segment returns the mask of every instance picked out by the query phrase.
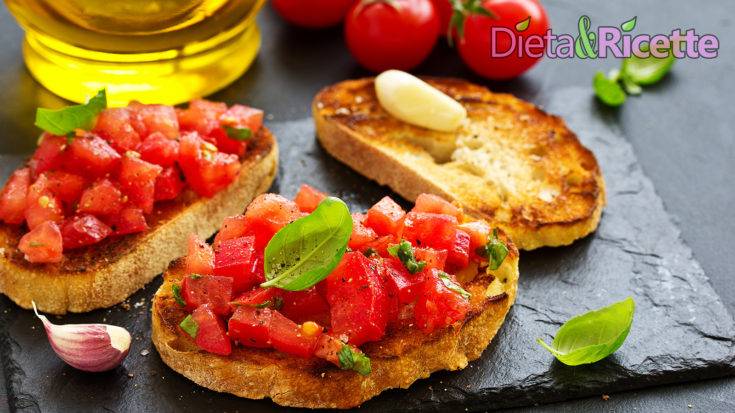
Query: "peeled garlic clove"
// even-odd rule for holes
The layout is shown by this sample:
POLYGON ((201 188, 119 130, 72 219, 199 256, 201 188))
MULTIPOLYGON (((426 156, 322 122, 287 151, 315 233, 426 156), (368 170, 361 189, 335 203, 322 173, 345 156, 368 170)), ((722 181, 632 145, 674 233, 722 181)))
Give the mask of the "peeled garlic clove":
POLYGON ((42 321, 52 348, 59 357, 71 366, 80 370, 91 372, 100 372, 110 370, 120 365, 127 355, 131 342, 131 336, 127 330, 121 327, 102 324, 78 324, 56 325, 52 323, 44 316, 39 314, 33 302, 34 311, 37 317, 42 321))
POLYGON ((375 80, 375 88, 377 97, 382 107, 393 116, 405 122, 433 130, 449 132, 457 129, 467 116, 466 109, 458 102, 422 80, 408 73, 397 70, 388 70, 377 76, 375 80))

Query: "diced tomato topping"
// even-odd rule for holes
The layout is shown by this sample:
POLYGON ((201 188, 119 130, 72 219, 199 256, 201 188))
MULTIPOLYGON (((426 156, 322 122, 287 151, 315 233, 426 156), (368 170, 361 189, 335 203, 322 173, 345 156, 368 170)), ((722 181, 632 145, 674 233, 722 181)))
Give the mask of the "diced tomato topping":
POLYGON ((129 108, 110 108, 101 112, 97 118, 93 132, 108 141, 118 152, 123 153, 129 150, 134 150, 142 139, 131 123, 131 112, 129 108))
POLYGON ((121 157, 119 153, 103 139, 93 134, 86 134, 83 136, 75 136, 68 148, 68 158, 66 162, 67 167, 72 171, 91 179, 102 177, 115 171, 120 163, 121 157))
POLYGON ((454 243, 456 234, 457 221, 455 217, 449 215, 432 213, 416 212, 409 212, 406 217, 403 234, 403 238, 409 241, 414 245, 421 247, 427 246, 436 249, 443 249, 449 251, 452 247, 454 243))
POLYGON ((128 108, 132 111, 134 118, 132 124, 142 139, 146 139, 150 135, 156 132, 160 132, 165 136, 172 139, 179 137, 179 125, 175 110, 172 106, 153 104, 143 104, 134 101, 129 104, 128 108))
POLYGON ((109 179, 101 179, 83 192, 77 210, 80 213, 93 214, 99 216, 113 216, 119 214, 123 207, 123 194, 109 179))
POLYGON ((445 265, 447 261, 448 256, 448 252, 445 250, 438 250, 427 248, 414 247, 414 253, 416 260, 426 262, 425 271, 431 268, 434 268, 440 270, 444 270, 445 265))
POLYGON ((358 213, 352 213, 353 229, 348 245, 352 250, 361 250, 362 247, 378 238, 377 233, 371 228, 364 225, 365 215, 358 213))
POLYGON ((138 208, 129 208, 131 207, 122 209, 120 213, 116 217, 114 225, 116 235, 123 235, 137 233, 145 231, 149 228, 146 219, 142 210, 138 208))
POLYGON ((298 323, 302 323, 308 321, 313 321, 325 325, 329 325, 330 309, 329 305, 325 299, 315 286, 301 291, 289 291, 284 293, 283 298, 283 305, 280 310, 283 315, 298 323))
POLYGON ((300 211, 310 213, 314 211, 319 204, 327 195, 306 184, 302 184, 297 194, 294 199, 294 201, 297 205, 300 211))
POLYGON ((63 164, 64 156, 64 150, 67 146, 67 137, 55 136, 44 132, 40 140, 40 144, 29 161, 29 166, 31 173, 31 177, 35 179, 42 173, 46 171, 59 168, 63 164))
POLYGON ((469 234, 470 238, 470 250, 473 254, 479 247, 486 246, 490 232, 490 227, 485 221, 472 221, 460 225, 459 228, 469 234))
POLYGON ((405 215, 405 211, 394 201, 390 197, 386 196, 374 205, 368 210, 365 224, 374 230, 378 235, 399 235, 405 215))
POLYGON ((381 273, 382 267, 378 261, 369 259, 359 252, 347 252, 337 267, 326 279, 326 297, 331 309, 331 323, 333 332, 338 335, 345 334, 349 339, 349 343, 359 345, 365 342, 377 340, 384 335, 388 319, 388 299, 385 289, 385 282, 381 273))
POLYGON ((44 173, 47 178, 47 182, 46 187, 61 201, 67 205, 71 205, 78 201, 87 183, 83 177, 62 171, 48 171, 44 173))
POLYGON ((178 141, 167 137, 162 132, 154 132, 149 136, 134 149, 140 154, 142 159, 148 162, 164 167, 172 167, 179 158, 179 150, 180 146, 178 141))
POLYGON ((276 194, 262 194, 255 198, 248 207, 245 213, 245 223, 246 227, 245 232, 255 236, 256 240, 256 248, 261 251, 276 233, 284 226, 300 217, 301 215, 297 205, 294 202, 276 194))
POLYGON ((233 139, 227 134, 227 128, 241 129, 246 128, 250 131, 250 137, 254 136, 258 131, 262 125, 263 119, 263 111, 242 105, 236 104, 231 107, 219 117, 219 127, 212 130, 211 134, 215 137, 216 143, 220 150, 226 153, 235 154, 241 157, 245 152, 247 147, 248 141, 244 140, 233 139))
POLYGON ((308 358, 314 355, 319 338, 322 333, 319 330, 312 335, 307 335, 300 326, 277 311, 272 311, 269 335, 272 346, 276 349, 282 352, 304 358, 308 358))
POLYGON ((25 219, 25 214, 26 200, 30 184, 30 168, 23 168, 15 171, 11 176, 0 193, 0 220, 7 224, 18 225, 23 223, 25 219))
POLYGON ((87 214, 73 218, 65 223, 61 229, 64 250, 69 250, 95 244, 106 238, 112 233, 112 229, 107 225, 92 215, 87 214))
POLYGON ((157 177, 155 183, 154 197, 155 201, 170 200, 176 199, 185 187, 185 184, 181 178, 180 173, 177 167, 173 166, 165 169, 157 177))
POLYGON ((247 219, 243 214, 224 218, 223 224, 219 231, 215 237, 213 244, 215 248, 223 241, 244 236, 247 235, 247 219))
POLYGON ((249 306, 239 306, 235 311, 228 323, 228 329, 229 337, 234 341, 244 346, 260 348, 267 348, 271 347, 270 334, 270 329, 272 314, 271 308, 257 308, 249 306))
POLYGON ((458 293, 449 289, 440 278, 437 270, 432 270, 426 277, 423 287, 415 306, 415 318, 418 328, 428 334, 440 329, 444 328, 458 321, 463 320, 469 309, 469 303, 467 299, 463 297, 458 293))
POLYGON ((219 117, 227 111, 227 104, 220 102, 213 102, 201 99, 195 99, 190 102, 187 109, 178 110, 177 113, 179 124, 182 130, 192 131, 196 131, 202 136, 209 136, 213 130, 220 127, 219 117))
POLYGON ((411 211, 418 212, 426 212, 431 213, 444 214, 453 216, 459 220, 462 218, 462 214, 459 208, 451 203, 436 195, 423 193, 418 196, 415 202, 415 205, 411 211))
POLYGON ((18 247, 20 251, 24 253, 26 260, 32 263, 57 263, 62 260, 63 244, 61 232, 57 224, 50 221, 46 221, 25 234, 20 240, 18 247))
POLYGON ((129 152, 123 159, 121 163, 119 180, 121 189, 128 197, 130 202, 134 205, 140 208, 146 213, 152 213, 155 197, 155 188, 156 178, 160 175, 163 170, 160 166, 147 162, 133 155, 129 152))
POLYGON ((421 290, 424 279, 424 273, 410 274, 399 260, 390 256, 384 260, 386 275, 386 280, 388 288, 394 290, 397 295, 400 304, 406 304, 414 302, 421 290))
POLYGON ((48 182, 45 175, 41 175, 29 188, 26 198, 26 204, 25 217, 28 227, 32 229, 47 221, 52 221, 60 224, 64 217, 61 204, 58 200, 47 187, 48 182))
POLYGON ((192 316, 198 327, 195 342, 198 347, 208 352, 220 355, 227 356, 231 353, 232 349, 230 340, 225 329, 225 325, 209 305, 206 304, 199 307, 193 311, 192 316))
POLYGON ((179 163, 189 184, 195 192, 201 196, 211 197, 221 190, 225 188, 237 178, 241 165, 237 156, 219 152, 215 146, 205 141, 195 132, 191 132, 182 136, 180 142, 180 148, 179 163))
POLYGON ((190 234, 188 241, 188 251, 185 260, 185 269, 187 274, 213 274, 214 270, 214 253, 211 246, 194 234, 190 234))
POLYGON ((454 240, 450 249, 448 250, 447 265, 450 270, 456 270, 464 268, 469 264, 470 250, 471 239, 469 234, 461 229, 456 229, 454 240))
POLYGON ((182 297, 186 303, 187 309, 191 310, 205 304, 209 304, 212 310, 219 315, 227 315, 231 312, 230 302, 232 298, 232 292, 233 280, 229 277, 206 275, 188 275, 184 277, 182 284, 182 297))
POLYGON ((389 255, 387 249, 391 245, 397 243, 396 238, 392 235, 387 235, 385 236, 379 237, 374 240, 364 244, 360 251, 366 252, 370 250, 377 252, 380 256, 384 256, 384 257, 389 255))
POLYGON ((258 263, 263 264, 257 258, 255 247, 255 238, 251 236, 237 238, 223 241, 218 244, 215 253, 215 258, 214 275, 230 277, 234 280, 233 291, 236 293, 245 291, 264 281, 255 267, 258 263))
POLYGON ((277 288, 269 288, 255 287, 255 288, 240 295, 240 296, 233 300, 232 304, 235 306, 248 306, 252 307, 263 306, 270 306, 274 307, 277 299, 283 297, 284 291, 277 288))

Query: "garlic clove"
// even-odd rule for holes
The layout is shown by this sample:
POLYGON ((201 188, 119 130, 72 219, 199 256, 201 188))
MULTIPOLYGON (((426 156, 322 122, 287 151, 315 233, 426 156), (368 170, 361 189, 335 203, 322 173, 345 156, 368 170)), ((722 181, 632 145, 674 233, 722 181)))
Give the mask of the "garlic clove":
POLYGON ((50 322, 47 317, 38 313, 35 303, 32 303, 37 317, 42 321, 50 344, 55 353, 64 361, 71 366, 80 370, 91 372, 100 372, 110 370, 120 365, 129 352, 131 341, 131 336, 127 330, 121 327, 102 324, 75 324, 57 325, 50 322))

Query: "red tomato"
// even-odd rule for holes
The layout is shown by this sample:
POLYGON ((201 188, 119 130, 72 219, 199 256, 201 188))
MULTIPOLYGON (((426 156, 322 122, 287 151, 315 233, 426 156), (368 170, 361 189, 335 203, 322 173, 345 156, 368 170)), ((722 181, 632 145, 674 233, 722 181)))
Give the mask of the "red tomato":
POLYGON ((470 252, 474 253, 478 248, 486 245, 488 241, 488 237, 490 233, 490 226, 484 221, 472 221, 460 225, 460 229, 468 233, 470 237, 470 252))
POLYGON ((147 137, 155 132, 159 132, 169 138, 173 139, 179 137, 179 126, 177 116, 175 110, 172 106, 153 104, 144 104, 134 101, 127 105, 133 116, 132 125, 142 139, 146 139, 147 137))
MULTIPOLYGON (((492 79, 502 80, 513 78, 523 73, 537 63, 546 46, 546 42, 543 38, 549 28, 549 23, 544 7, 536 0, 484 0, 481 6, 491 11, 498 19, 474 14, 467 17, 464 26, 464 35, 457 43, 459 53, 464 62, 474 71, 480 75, 492 79), (491 27, 502 27, 511 30, 517 47, 506 57, 491 57, 491 27), (526 51, 527 47, 534 44, 526 42, 531 34, 541 39, 531 51, 540 55, 530 57, 526 51), (530 17, 528 28, 520 32, 516 29, 516 25, 530 17), (523 57, 518 57, 519 35, 523 40, 523 57)), ((497 33, 495 41, 495 51, 503 53, 509 50, 513 41, 507 33, 497 33)))
POLYGON ((405 211, 394 201, 390 197, 386 196, 370 208, 367 213, 367 217, 365 221, 366 225, 374 230, 378 235, 399 235, 402 227, 405 215, 405 211))
POLYGON ((369 259, 359 252, 347 252, 337 268, 326 278, 326 296, 331 308, 331 323, 334 334, 338 335, 345 334, 349 339, 349 343, 357 346, 368 341, 378 340, 384 335, 388 320, 389 304, 384 280, 381 273, 383 269, 379 261, 369 259))
POLYGON ((183 278, 181 293, 188 310, 194 309, 204 304, 208 304, 214 313, 223 316, 229 314, 231 310, 230 303, 232 296, 233 279, 228 277, 205 275, 188 275, 183 278))
POLYGON ((449 251, 454 244, 456 233, 457 221, 455 217, 449 215, 421 212, 411 212, 406 215, 403 233, 403 238, 409 241, 414 245, 424 247, 430 247, 436 249, 449 251))
POLYGON ((192 316, 198 327, 195 342, 198 347, 208 352, 224 356, 228 356, 232 351, 230 339, 227 335, 224 324, 213 311, 209 305, 206 304, 199 307, 193 311, 192 316))
POLYGON ((156 179, 164 169, 160 166, 147 162, 133 155, 129 152, 123 158, 121 164, 119 178, 120 188, 128 197, 130 203, 140 208, 146 213, 152 213, 155 200, 155 187, 156 179))
POLYGON ((181 137, 179 163, 188 183, 197 194, 204 197, 211 197, 231 184, 238 176, 241 165, 238 156, 219 152, 215 146, 205 141, 195 132, 185 134, 181 137))
POLYGON ((367 243, 363 245, 360 251, 365 252, 369 249, 371 249, 378 253, 379 255, 384 257, 388 256, 387 248, 391 245, 397 243, 396 238, 392 235, 388 235, 379 237, 374 240, 367 243))
POLYGON ((74 137, 68 148, 68 159, 66 159, 66 164, 70 170, 75 172, 89 179, 99 178, 115 171, 120 163, 121 157, 119 153, 103 139, 93 134, 86 134, 88 135, 74 137))
POLYGON ((283 315, 296 322, 301 323, 308 321, 313 321, 325 325, 329 325, 329 315, 330 309, 326 300, 320 293, 316 287, 312 287, 302 291, 285 292, 283 296, 283 305, 280 310, 283 315))
POLYGON ((107 179, 104 179, 95 183, 83 192, 76 212, 90 214, 100 216, 112 216, 117 214, 122 210, 124 202, 122 193, 117 186, 107 179))
POLYGON ((123 208, 116 218, 114 225, 115 233, 117 235, 123 235, 137 233, 145 231, 148 229, 146 219, 142 210, 138 208, 123 208))
POLYGON ((304 358, 308 358, 314 355, 319 339, 322 333, 318 331, 313 335, 308 335, 303 332, 301 327, 291 320, 290 320, 277 311, 272 311, 270 323, 269 337, 273 347, 282 352, 304 358))
POLYGON ((409 70, 421 63, 430 53, 437 41, 440 30, 440 19, 430 0, 397 0, 375 2, 359 1, 348 12, 345 23, 345 35, 348 48, 359 63, 372 71, 379 72, 389 69, 409 70))
POLYGON ((179 169, 175 166, 164 169, 156 179, 155 183, 154 196, 154 201, 169 200, 177 198, 184 188, 185 184, 181 178, 179 169))
POLYGON ((257 259, 254 243, 256 239, 252 236, 247 236, 223 241, 217 246, 215 253, 215 259, 214 274, 216 275, 229 277, 233 279, 233 292, 236 293, 248 290, 255 285, 265 281, 259 276, 260 274, 256 266, 263 263, 257 259))
POLYGON ((444 270, 445 265, 449 254, 446 250, 438 250, 427 248, 414 247, 414 251, 415 257, 418 261, 422 261, 426 262, 425 271, 429 269, 434 268, 440 270, 444 270))
POLYGON ((352 213, 353 227, 352 233, 348 243, 348 247, 354 250, 361 250, 367 244, 378 238, 377 233, 371 228, 364 225, 365 215, 358 213, 352 213))
POLYGON ((315 356, 326 360, 334 364, 339 367, 341 367, 341 365, 338 354, 346 344, 330 334, 325 334, 321 335, 318 341, 316 350, 315 351, 315 356))
POLYGON ((30 168, 23 168, 15 171, 8 180, 0 194, 0 220, 7 224, 18 225, 24 223, 25 217, 26 199, 30 184, 30 168))
POLYGON ((220 127, 219 117, 227 111, 227 104, 220 102, 213 102, 201 99, 195 99, 190 102, 187 109, 182 109, 177 111, 178 122, 182 130, 191 131, 196 131, 203 137, 210 135, 213 130, 220 127))
POLYGON ((310 213, 314 211, 319 204, 327 195, 306 184, 302 184, 294 199, 294 201, 302 212, 310 213))
POLYGON ((44 133, 41 138, 41 142, 29 162, 29 167, 31 171, 31 175, 34 179, 47 170, 56 169, 62 165, 64 157, 64 151, 67 146, 67 137, 56 136, 44 133))
POLYGON ((424 280, 424 273, 410 274, 399 260, 392 257, 384 259, 384 263, 386 270, 386 282, 389 289, 393 290, 397 296, 400 304, 406 304, 414 302, 421 290, 421 287, 424 280))
POLYGON ((107 237, 112 233, 112 229, 107 225, 92 215, 87 214, 72 219, 64 224, 61 230, 63 241, 63 250, 69 250, 79 248, 95 244, 101 241, 107 237))
POLYGON ((134 148, 141 156, 141 159, 151 163, 159 165, 163 167, 170 167, 174 165, 179 156, 179 143, 175 139, 171 139, 159 132, 155 132, 148 136, 146 140, 142 142, 134 148))
POLYGON ((86 181, 83 177, 62 171, 49 171, 45 172, 47 179, 47 187, 57 198, 68 206, 72 205, 79 200, 86 186, 86 181))
POLYGON ((446 327, 458 321, 463 320, 469 309, 469 302, 458 293, 449 289, 439 277, 437 270, 432 270, 426 277, 422 289, 415 306, 415 318, 417 327, 427 334, 446 327))
POLYGON ((194 234, 190 234, 188 241, 188 251, 185 260, 185 269, 187 274, 213 274, 214 270, 214 253, 211 246, 194 234))
POLYGON ((451 0, 432 0, 435 9, 439 17, 440 23, 440 35, 444 36, 448 33, 449 25, 451 18, 453 14, 453 10, 451 0))
POLYGON ((249 306, 238 306, 228 323, 228 334, 230 338, 237 343, 244 346, 260 348, 267 348, 271 347, 270 334, 270 327, 272 315, 271 309, 267 308, 256 308, 249 306))
POLYGON ((273 0, 271 3, 273 7, 282 18, 295 25, 310 28, 322 28, 332 26, 340 23, 355 0, 312 0, 308 1, 298 0, 273 0))
POLYGON ((450 215, 455 217, 459 220, 462 218, 462 214, 459 208, 440 197, 436 195, 423 193, 418 196, 412 211, 419 212, 426 212, 450 215))
POLYGON ((63 257, 63 246, 62 235, 57 224, 51 221, 47 221, 34 228, 23 236, 19 242, 18 249, 23 252, 26 260, 32 263, 57 263, 61 261, 63 257))
POLYGON ((236 104, 231 107, 219 117, 219 123, 220 127, 216 128, 211 132, 214 136, 219 150, 223 152, 243 156, 246 150, 248 141, 229 138, 226 127, 239 129, 244 128, 250 129, 251 137, 258 132, 262 125, 264 114, 262 110, 249 107, 242 105, 236 104))
POLYGON ((247 235, 247 218, 243 215, 235 215, 237 216, 226 217, 223 222, 223 224, 216 236, 213 243, 213 247, 216 248, 223 241, 244 236, 247 235))
POLYGON ((256 236, 256 248, 261 251, 277 231, 287 224, 302 216, 297 206, 294 202, 276 194, 262 194, 255 198, 247 208, 245 215, 247 228, 246 233, 256 236))
POLYGON ((52 221, 60 224, 64 217, 62 206, 58 199, 51 193, 47 186, 48 182, 46 175, 42 174, 29 188, 26 198, 25 205, 25 217, 27 225, 31 229, 47 221, 52 221))
POLYGON ((284 291, 277 288, 269 288, 255 287, 255 288, 242 294, 233 301, 233 305, 238 306, 247 306, 254 307, 261 306, 269 302, 273 305, 277 298, 282 298, 284 291))
POLYGON ((471 240, 469 234, 463 230, 457 229, 455 233, 454 240, 448 252, 447 261, 447 265, 450 270, 456 270, 464 268, 468 265, 469 261, 471 240))
POLYGON ((108 141, 118 152, 123 153, 129 150, 133 150, 137 147, 141 140, 139 135, 131 123, 131 116, 130 109, 126 108, 109 108, 100 113, 97 119, 93 132, 108 141))

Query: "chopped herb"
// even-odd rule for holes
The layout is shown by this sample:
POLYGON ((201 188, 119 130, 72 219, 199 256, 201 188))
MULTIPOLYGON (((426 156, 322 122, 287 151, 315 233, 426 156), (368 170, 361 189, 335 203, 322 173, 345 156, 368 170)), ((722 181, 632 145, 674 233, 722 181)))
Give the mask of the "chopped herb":
POLYGON ((181 306, 185 306, 186 304, 181 295, 181 286, 178 284, 172 284, 172 290, 173 296, 176 302, 181 306))
POLYGON ((267 300, 254 306, 256 308, 269 308, 277 310, 281 309, 283 305, 283 298, 278 296, 276 297, 275 297, 271 300, 267 300))
POLYGON ((203 277, 201 276, 203 275, 197 274, 191 274, 190 277, 193 280, 197 280, 203 277))
POLYGON ((366 257, 371 257, 379 254, 378 253, 373 247, 367 247, 363 253, 366 257))
POLYGON ((423 270, 427 263, 423 261, 417 261, 415 257, 412 245, 408 241, 404 240, 398 244, 389 246, 388 251, 390 255, 397 258, 402 262, 404 266, 411 274, 415 274, 423 270))
POLYGON ((465 299, 469 299, 471 295, 469 292, 464 289, 457 283, 445 272, 441 271, 439 274, 439 278, 448 289, 459 294, 465 299))
POLYGON ((196 338, 198 331, 199 327, 198 325, 191 315, 187 315, 185 319, 180 323, 179 327, 193 338, 196 338))
POLYGON ((223 126, 229 138, 240 141, 244 141, 249 140, 252 136, 252 130, 246 127, 242 127, 238 128, 229 126, 223 126))
POLYGON ((497 270, 502 264, 508 253, 508 248, 498 237, 498 230, 496 227, 493 231, 492 236, 486 245, 477 249, 476 252, 481 257, 488 259, 489 263, 488 265, 491 270, 497 270))
POLYGON ((69 139, 73 138, 76 129, 90 130, 97 115, 107 107, 106 90, 102 89, 85 104, 71 106, 64 108, 55 110, 42 108, 37 109, 36 114, 35 125, 45 131, 58 136, 65 136, 69 139))
POLYGON ((345 344, 337 354, 340 364, 340 368, 344 370, 353 370, 364 376, 371 374, 371 363, 369 358, 363 353, 358 351, 349 345, 345 344))
POLYGON ((29 244, 29 246, 34 248, 39 247, 43 247, 47 244, 41 242, 33 241, 32 240, 29 244))

